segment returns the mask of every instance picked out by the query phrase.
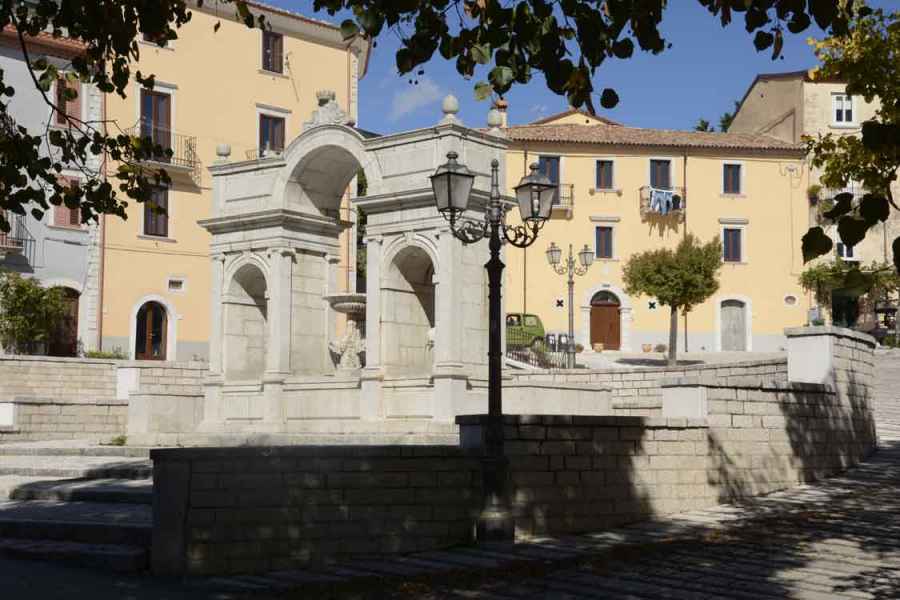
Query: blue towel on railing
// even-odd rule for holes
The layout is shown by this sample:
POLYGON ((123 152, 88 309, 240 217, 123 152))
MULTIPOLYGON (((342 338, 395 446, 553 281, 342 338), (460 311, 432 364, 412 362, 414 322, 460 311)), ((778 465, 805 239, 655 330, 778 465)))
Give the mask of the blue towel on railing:
POLYGON ((653 212, 657 212, 664 216, 674 209, 673 200, 674 192, 671 190, 666 190, 651 188, 650 195, 650 210, 653 212))

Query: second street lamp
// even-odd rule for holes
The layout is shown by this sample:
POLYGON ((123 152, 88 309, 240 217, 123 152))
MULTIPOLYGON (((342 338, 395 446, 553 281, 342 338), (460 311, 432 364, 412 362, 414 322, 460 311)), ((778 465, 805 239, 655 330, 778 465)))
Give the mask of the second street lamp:
POLYGON ((488 407, 488 417, 485 439, 486 450, 483 465, 483 484, 484 502, 477 526, 478 540, 510 541, 515 537, 508 490, 508 462, 504 453, 502 411, 502 336, 501 327, 504 322, 501 303, 502 272, 505 266, 500 257, 501 244, 505 242, 520 248, 528 247, 536 241, 538 233, 549 217, 556 187, 548 178, 539 172, 537 164, 530 165, 531 173, 521 180, 515 191, 522 225, 510 225, 506 223, 507 206, 503 204, 499 188, 499 161, 495 159, 491 162, 491 195, 482 221, 465 217, 475 176, 463 165, 457 162, 457 152, 448 152, 446 163, 438 167, 431 179, 437 209, 449 223, 453 235, 467 245, 488 238, 490 257, 485 266, 488 274, 489 294, 488 407))
POLYGON ((548 263, 559 275, 568 275, 568 336, 567 359, 567 368, 571 369, 575 368, 574 323, 574 279, 575 275, 581 276, 586 274, 594 259, 594 253, 586 244, 582 250, 578 252, 578 261, 577 263, 570 243, 568 256, 564 265, 560 265, 562 250, 552 241, 546 252, 548 263))

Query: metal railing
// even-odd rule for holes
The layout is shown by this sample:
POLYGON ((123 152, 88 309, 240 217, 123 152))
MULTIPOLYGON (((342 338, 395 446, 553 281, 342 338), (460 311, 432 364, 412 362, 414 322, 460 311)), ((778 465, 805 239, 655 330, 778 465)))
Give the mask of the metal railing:
POLYGON ((196 137, 183 134, 163 128, 157 127, 144 123, 128 130, 128 135, 144 138, 148 138, 155 144, 159 145, 164 149, 171 151, 171 156, 159 156, 147 161, 187 170, 195 170, 199 165, 199 160, 196 137))
POLYGON ((673 187, 665 189, 655 188, 648 185, 639 187, 640 213, 643 218, 652 215, 666 216, 670 214, 683 217, 686 207, 686 192, 684 187, 673 187), (661 206, 654 200, 654 191, 663 192, 672 192, 671 203, 661 206))
POLYGON ((574 184, 557 184, 557 190, 553 201, 552 210, 570 211, 574 208, 574 184))
POLYGON ((564 369, 567 365, 567 354, 564 349, 553 348, 544 337, 535 337, 517 328, 506 328, 506 356, 510 359, 539 369, 564 369))
POLYGON ((11 228, 9 233, 0 232, 0 258, 10 255, 21 255, 27 263, 33 264, 35 243, 35 239, 26 228, 25 223, 25 216, 7 212, 4 215, 11 228))

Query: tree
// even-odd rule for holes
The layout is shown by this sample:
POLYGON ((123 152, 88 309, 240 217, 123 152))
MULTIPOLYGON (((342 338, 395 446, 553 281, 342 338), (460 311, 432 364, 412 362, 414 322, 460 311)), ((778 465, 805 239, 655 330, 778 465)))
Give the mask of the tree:
POLYGON ((668 306, 670 310, 670 326, 668 352, 668 365, 676 365, 677 325, 678 311, 688 312, 696 305, 703 302, 719 289, 718 274, 722 261, 722 245, 718 238, 701 245, 695 236, 687 234, 674 251, 670 249, 649 250, 632 256, 624 266, 623 277, 626 293, 655 297, 661 305, 668 306))
MULTIPOLYGON (((842 243, 852 247, 864 239, 869 228, 888 219, 892 207, 898 209, 891 187, 900 168, 900 11, 888 14, 879 9, 861 16, 852 23, 852 31, 848 36, 815 42, 814 46, 821 65, 811 73, 814 80, 835 80, 846 82, 847 94, 862 96, 868 102, 878 99, 881 103, 873 118, 862 123, 860 136, 827 134, 805 140, 813 167, 822 169, 820 180, 826 186, 838 189, 845 187, 850 181, 859 182, 867 192, 858 204, 854 204, 852 194, 845 193, 836 195, 834 207, 823 215, 836 224, 842 243)), ((820 227, 812 227, 803 238, 803 255, 806 262, 831 251, 833 243, 820 227)), ((893 241, 893 263, 900 271, 900 237, 893 241)))
POLYGON ((9 353, 31 354, 36 353, 48 343, 53 333, 62 321, 65 311, 62 288, 43 288, 35 279, 25 278, 13 272, 0 272, 0 345, 9 353))
POLYGON ((714 130, 711 125, 709 121, 700 118, 694 128, 695 131, 704 132, 713 132, 714 130))
MULTIPOLYGON (((89 123, 65 112, 48 92, 61 73, 53 64, 29 54, 27 40, 45 32, 84 43, 84 51, 72 61, 69 77, 97 85, 102 92, 125 95, 132 78, 143 85, 153 85, 153 75, 132 71, 133 62, 140 58, 139 35, 161 44, 177 38, 177 29, 192 18, 186 0, 4 0, 0 5, 0 27, 16 30, 34 84, 53 113, 64 114, 69 127, 60 130, 30 131, 20 126, 6 108, 16 89, 0 77, 0 186, 7 192, 0 196, 0 208, 41 218, 52 204, 78 208, 85 223, 106 212, 124 217, 128 200, 142 202, 150 198, 154 184, 169 182, 165 169, 147 169, 141 161, 168 153, 164 148, 116 129, 116 123, 89 123), (85 179, 79 187, 67 188, 59 174, 64 165, 81 169, 85 179), (114 169, 111 179, 88 166, 90 155, 102 155, 114 169), (44 156, 40 150, 45 143, 54 150, 52 156, 44 156)), ((469 79, 486 70, 488 80, 475 83, 475 94, 481 98, 508 92, 514 84, 526 84, 537 74, 542 74, 548 88, 572 104, 595 112, 595 99, 606 109, 616 105, 619 97, 610 86, 595 94, 594 76, 607 58, 629 59, 637 48, 657 55, 670 46, 659 30, 667 0, 511 0, 434 0, 386 2, 382 0, 314 0, 313 9, 333 14, 346 9, 355 16, 340 25, 346 39, 361 35, 375 41, 386 28, 402 40, 395 57, 400 75, 422 74, 422 66, 436 54, 455 63, 458 73, 469 79)), ((832 35, 846 34, 850 20, 865 10, 846 0, 696 0, 725 26, 740 15, 757 51, 772 49, 772 58, 780 57, 785 30, 795 34, 807 29, 813 20, 832 35)), ((243 0, 218 0, 220 5, 231 4, 235 17, 250 27, 268 27, 263 16, 252 14, 253 4, 243 0)), ((67 85, 61 100, 73 99, 77 93, 67 85)), ((9 224, 0 210, 0 229, 8 232, 9 224)))
POLYGON ((855 262, 847 262, 838 258, 832 261, 819 263, 804 270, 798 278, 800 285, 805 291, 814 293, 818 305, 830 306, 833 291, 839 289, 847 290, 856 295, 871 293, 877 298, 886 297, 897 292, 900 287, 900 278, 890 264, 875 262, 868 266, 861 266, 855 262))
POLYGON ((719 125, 720 131, 724 133, 728 131, 738 110, 740 106, 740 101, 734 101, 734 108, 733 112, 726 112, 721 115, 719 121, 719 125))

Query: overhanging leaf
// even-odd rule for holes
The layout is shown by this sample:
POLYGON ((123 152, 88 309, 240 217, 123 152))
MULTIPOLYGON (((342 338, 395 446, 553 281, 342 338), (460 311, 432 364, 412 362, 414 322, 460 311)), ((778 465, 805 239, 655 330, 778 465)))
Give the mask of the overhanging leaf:
POLYGON ((863 198, 858 209, 860 214, 869 226, 873 225, 880 221, 883 222, 888 219, 890 212, 890 206, 886 198, 872 194, 866 194, 863 198))
POLYGON ((473 60, 479 64, 486 64, 490 61, 491 55, 491 51, 489 46, 485 44, 477 44, 472 46, 471 53, 473 60))
POLYGON ((617 105, 619 101, 619 97, 617 93, 613 89, 609 88, 605 88, 602 93, 600 101, 602 106, 607 109, 612 109, 617 105))
POLYGON ((474 85, 474 92, 476 100, 481 101, 487 99, 491 94, 493 89, 490 83, 484 81, 480 81, 474 85))
POLYGON ((852 205, 853 195, 845 192, 837 195, 834 199, 834 205, 832 209, 824 213, 823 216, 833 221, 848 213, 852 210, 852 205))
POLYGON ((838 233, 843 243, 847 246, 851 247, 855 246, 864 239, 869 226, 864 220, 853 217, 843 216, 838 223, 838 233))
POLYGON ((833 241, 826 235, 821 227, 812 227, 802 238, 802 251, 804 263, 808 262, 831 251, 833 247, 833 241))
POLYGON ((356 36, 359 32, 359 27, 352 19, 347 19, 342 22, 340 26, 342 37, 345 41, 356 36))
POLYGON ((892 242, 893 262, 896 270, 900 275, 900 236, 892 242))

